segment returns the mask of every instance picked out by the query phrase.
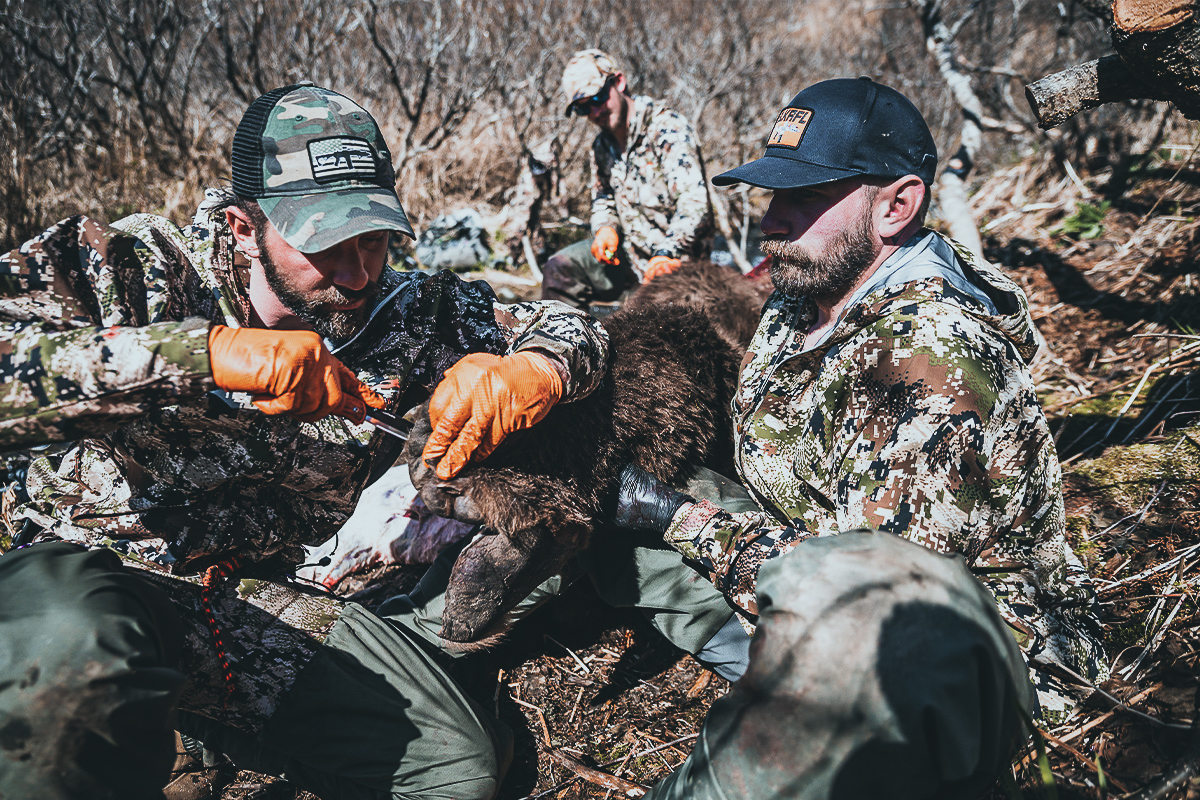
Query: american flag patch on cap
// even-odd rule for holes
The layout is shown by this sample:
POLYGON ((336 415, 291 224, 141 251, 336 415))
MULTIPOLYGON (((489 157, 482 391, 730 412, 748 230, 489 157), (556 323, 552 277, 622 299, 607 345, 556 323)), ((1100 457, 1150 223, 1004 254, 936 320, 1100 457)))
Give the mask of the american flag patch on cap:
POLYGON ((331 137, 308 142, 307 145, 313 176, 317 183, 326 183, 334 181, 359 178, 373 181, 376 177, 376 160, 370 144, 364 139, 353 137, 331 137))

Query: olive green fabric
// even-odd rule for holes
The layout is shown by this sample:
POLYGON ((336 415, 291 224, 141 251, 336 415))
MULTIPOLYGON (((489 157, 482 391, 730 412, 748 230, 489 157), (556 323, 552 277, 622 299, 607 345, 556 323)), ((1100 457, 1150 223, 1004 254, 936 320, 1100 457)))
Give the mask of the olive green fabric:
POLYGON ((623 249, 617 254, 621 261, 617 266, 600 263, 591 253, 591 239, 586 239, 566 247, 552 255, 543 268, 542 300, 558 300, 574 307, 586 310, 591 302, 610 302, 619 299, 626 290, 639 284, 637 276, 629 269, 623 249))
POLYGON ((993 785, 1023 737, 1022 712, 1031 713, 1037 701, 1018 647, 1002 621, 988 592, 968 573, 960 558, 941 555, 890 534, 859 531, 805 540, 790 552, 762 565, 758 585, 759 622, 746 675, 711 707, 691 757, 647 794, 647 799, 732 800, 736 798, 807 800, 933 799, 971 800, 993 785))
POLYGON ((116 553, 56 542, 39 544, 0 556, 0 745, 0 797, 10 800, 137 800, 160 797, 174 759, 172 710, 184 686, 184 675, 176 669, 182 646, 182 624, 163 593, 122 568, 116 553))
POLYGON ((181 670, 186 627, 174 598, 153 581, 123 565, 115 552, 53 541, 0 556, 0 734, 0 796, 7 800, 132 800, 160 798, 174 757, 173 726, 243 767, 283 776, 324 798, 434 800, 494 797, 511 755, 511 733, 480 710, 437 665, 424 643, 354 604, 345 604, 337 621, 258 735, 195 714, 174 711, 191 686, 181 670))
POLYGON ((494 797, 511 757, 512 733, 482 710, 443 672, 426 649, 410 635, 358 606, 348 605, 322 647, 303 672, 262 733, 256 737, 195 715, 181 715, 180 731, 204 743, 207 749, 225 753, 240 767, 284 777, 323 798, 346 800, 422 799, 457 800, 494 797))

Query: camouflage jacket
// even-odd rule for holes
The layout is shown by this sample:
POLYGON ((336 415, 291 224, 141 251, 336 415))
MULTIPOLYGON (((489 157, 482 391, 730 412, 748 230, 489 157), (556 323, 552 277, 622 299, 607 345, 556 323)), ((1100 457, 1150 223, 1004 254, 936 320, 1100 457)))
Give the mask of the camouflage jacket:
MULTIPOLYGON (((1065 539, 1061 475, 1054 445, 1026 364, 1036 350, 1033 325, 1022 290, 998 271, 955 244, 959 269, 1001 310, 996 314, 940 276, 882 286, 845 311, 826 341, 805 353, 804 339, 815 320, 815 305, 777 293, 770 298, 744 362, 734 403, 736 459, 741 477, 765 512, 731 514, 701 502, 675 518, 665 538, 702 566, 720 589, 753 615, 757 574, 763 561, 791 550, 801 539, 865 527, 893 533, 940 552, 960 553, 991 593, 1029 658, 1064 666, 1095 681, 1105 673, 1094 596, 1087 576, 1065 539)), ((1045 712, 1066 701, 1043 693, 1045 712)))
MULTIPOLYGON (((278 567, 301 561, 304 547, 328 540, 349 517, 365 484, 393 464, 400 440, 334 416, 313 424, 231 405, 215 394, 206 347, 210 323, 248 324, 247 267, 235 252, 222 210, 229 196, 210 191, 193 224, 182 231, 159 216, 135 215, 107 227, 83 216, 65 220, 0 260, 0 318, 6 323, 0 343, 0 447, 15 448, 59 441, 32 462, 26 483, 29 501, 6 509, 6 523, 32 520, 50 535, 89 545, 126 540, 138 557, 188 575, 236 554, 244 563, 271 561, 278 567)), ((607 353, 606 333, 589 317, 557 303, 498 304, 486 283, 465 283, 451 273, 400 273, 384 269, 379 302, 365 326, 334 353, 388 400, 388 410, 401 413, 425 398, 444 370, 465 352, 537 349, 557 360, 567 400, 587 395, 600 381, 607 353)))
POLYGON ((627 148, 623 153, 616 139, 606 131, 600 133, 593 142, 593 176, 591 228, 594 232, 607 225, 619 230, 623 248, 640 280, 649 258, 659 251, 675 256, 700 255, 712 226, 712 211, 699 143, 692 126, 685 117, 644 96, 635 96, 630 115, 627 148))

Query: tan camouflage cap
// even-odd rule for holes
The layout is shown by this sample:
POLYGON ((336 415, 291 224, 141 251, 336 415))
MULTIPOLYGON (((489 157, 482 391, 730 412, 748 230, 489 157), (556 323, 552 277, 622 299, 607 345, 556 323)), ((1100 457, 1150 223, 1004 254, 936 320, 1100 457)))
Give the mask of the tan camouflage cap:
POLYGON ((562 78, 562 92, 568 98, 567 109, 569 115, 572 104, 581 99, 594 96, 603 89, 608 78, 619 71, 617 65, 609 55, 598 49, 587 49, 575 53, 568 62, 562 78))
POLYGON ((232 157, 233 189, 240 196, 256 199, 269 220, 291 246, 305 253, 319 252, 360 234, 380 230, 397 231, 414 238, 414 233, 395 191, 395 176, 389 151, 377 124, 365 109, 341 94, 309 84, 298 84, 273 90, 253 101, 235 132, 232 157))

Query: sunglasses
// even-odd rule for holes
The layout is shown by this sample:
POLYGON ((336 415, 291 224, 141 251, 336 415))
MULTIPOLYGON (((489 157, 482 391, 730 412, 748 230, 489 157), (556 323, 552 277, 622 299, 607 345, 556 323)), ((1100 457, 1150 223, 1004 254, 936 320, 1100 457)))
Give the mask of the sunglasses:
POLYGON ((588 116, 594 108, 601 105, 607 101, 609 90, 613 82, 613 78, 611 75, 605 82, 601 89, 593 96, 588 98, 582 98, 574 102, 571 106, 570 111, 577 116, 584 117, 588 116))

